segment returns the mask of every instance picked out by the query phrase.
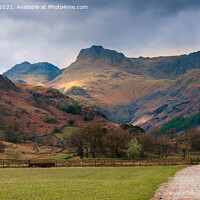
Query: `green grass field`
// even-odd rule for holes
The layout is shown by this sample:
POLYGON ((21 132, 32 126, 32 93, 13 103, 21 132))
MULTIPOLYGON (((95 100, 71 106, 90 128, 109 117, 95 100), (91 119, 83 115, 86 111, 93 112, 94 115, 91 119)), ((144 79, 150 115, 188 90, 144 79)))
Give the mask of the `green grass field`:
POLYGON ((185 166, 157 166, 153 167, 86 167, 68 168, 64 167, 56 168, 29 168, 7 169, 9 168, 0 169, 0 200, 8 200, 12 199, 17 200, 31 200, 35 199, 50 200, 95 200, 93 199, 102 200, 100 199, 107 200, 147 200, 152 196, 154 191, 158 188, 159 184, 165 181, 167 177, 171 176, 178 170, 182 169, 185 166))
POLYGON ((55 133, 53 134, 62 140, 67 140, 68 136, 69 136, 74 132, 80 129, 79 127, 69 126, 67 126, 63 128, 61 133, 55 133))

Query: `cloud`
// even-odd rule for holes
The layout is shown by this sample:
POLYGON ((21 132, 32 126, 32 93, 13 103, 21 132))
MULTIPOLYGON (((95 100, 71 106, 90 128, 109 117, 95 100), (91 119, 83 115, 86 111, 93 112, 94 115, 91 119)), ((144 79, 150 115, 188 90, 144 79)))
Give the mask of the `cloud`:
POLYGON ((164 1, 156 0, 123 0, 125 1, 117 0, 80 0, 18 0, 14 1, 10 0, 3 0, 1 3, 17 5, 43 4, 76 5, 87 5, 89 10, 48 10, 44 11, 28 10, 0 10, 0 22, 1 26, 0 37, 0 73, 25 60, 31 62, 48 61, 62 68, 74 61, 80 49, 88 47, 94 44, 101 45, 107 48, 118 50, 128 56, 135 57, 140 55, 145 56, 168 55, 187 53, 199 50, 200 40, 200 25, 198 21, 200 17, 200 1, 196 0, 168 0, 164 1))

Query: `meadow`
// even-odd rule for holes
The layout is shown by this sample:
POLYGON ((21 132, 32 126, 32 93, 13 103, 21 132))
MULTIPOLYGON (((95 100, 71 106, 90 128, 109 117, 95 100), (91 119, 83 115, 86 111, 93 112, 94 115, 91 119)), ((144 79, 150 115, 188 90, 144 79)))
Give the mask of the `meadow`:
POLYGON ((173 176, 176 171, 181 169, 186 166, 150 166, 146 167, 80 167, 40 168, 8 168, 0 169, 0 199, 3 200, 17 199, 24 200, 66 200, 92 200, 96 199, 101 200, 101 199, 108 200, 147 200, 151 198, 154 192, 159 186, 160 183, 166 181, 167 177, 173 176))

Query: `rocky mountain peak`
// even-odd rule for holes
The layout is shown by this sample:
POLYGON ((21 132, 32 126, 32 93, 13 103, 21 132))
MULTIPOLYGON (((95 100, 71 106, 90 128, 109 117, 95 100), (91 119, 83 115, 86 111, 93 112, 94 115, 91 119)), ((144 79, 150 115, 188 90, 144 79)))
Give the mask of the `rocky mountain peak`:
POLYGON ((20 64, 22 65, 29 65, 31 64, 27 61, 25 61, 20 64))
POLYGON ((98 46, 94 45, 89 48, 81 50, 77 58, 77 61, 89 60, 89 61, 93 62, 97 60, 106 60, 109 64, 114 65, 115 65, 123 61, 126 57, 122 53, 118 53, 118 52, 113 50, 105 49, 101 46, 98 46))
POLYGON ((97 46, 93 45, 92 47, 86 49, 82 49, 79 54, 77 58, 77 62, 78 61, 84 60, 89 58, 90 59, 94 60, 98 58, 104 49, 102 46, 97 46))

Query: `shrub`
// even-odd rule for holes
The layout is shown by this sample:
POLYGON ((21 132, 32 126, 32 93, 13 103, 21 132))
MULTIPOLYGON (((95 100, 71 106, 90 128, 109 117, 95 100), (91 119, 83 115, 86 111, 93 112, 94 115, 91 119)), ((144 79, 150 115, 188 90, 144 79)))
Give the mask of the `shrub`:
POLYGON ((70 125, 72 125, 76 122, 73 120, 69 120, 68 123, 70 125))
POLYGON ((69 100, 63 99, 65 100, 61 100, 57 103, 56 107, 61 110, 67 113, 76 114, 74 115, 79 115, 81 112, 81 106, 77 103, 79 102, 70 102, 69 100))
POLYGON ((101 113, 101 117, 106 118, 104 119, 108 119, 106 115, 106 114, 101 113))
POLYGON ((136 138, 134 138, 131 142, 129 147, 127 151, 127 153, 128 157, 137 159, 138 158, 141 156, 142 149, 142 145, 138 142, 136 138))
POLYGON ((56 117, 50 118, 52 117, 46 117, 44 120, 45 123, 56 124, 58 121, 56 117))
POLYGON ((27 123, 27 127, 30 127, 30 122, 31 124, 30 119, 27 123))
POLYGON ((61 133, 61 131, 62 133, 61 128, 58 127, 54 127, 54 131, 52 132, 57 133, 61 133))
POLYGON ((36 114, 37 113, 41 113, 41 111, 37 109, 35 109, 36 114))
POLYGON ((89 121, 88 117, 86 116, 82 119, 85 121, 89 121))

